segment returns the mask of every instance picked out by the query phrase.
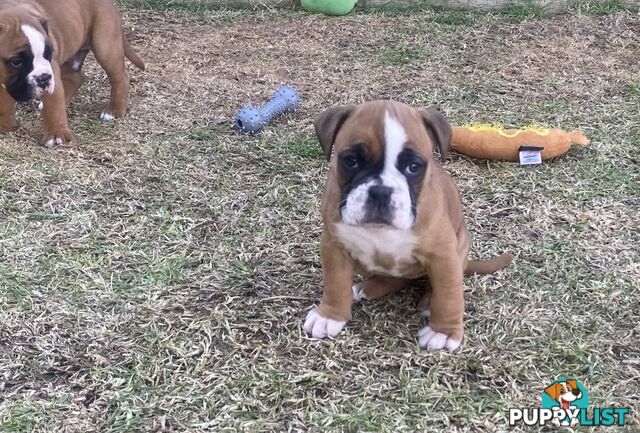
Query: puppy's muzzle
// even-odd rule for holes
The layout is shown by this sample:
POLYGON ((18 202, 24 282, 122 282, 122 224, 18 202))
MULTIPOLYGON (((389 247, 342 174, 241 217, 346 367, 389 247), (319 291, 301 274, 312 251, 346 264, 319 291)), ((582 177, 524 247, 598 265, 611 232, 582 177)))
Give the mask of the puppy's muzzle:
POLYGON ((391 196, 393 192, 393 188, 386 186, 380 186, 376 185, 369 188, 368 195, 368 199, 369 203, 380 208, 383 208, 389 206, 391 196))
POLYGON ((53 75, 46 73, 44 73, 40 75, 35 77, 35 82, 38 88, 42 89, 43 90, 47 90, 51 82, 52 76, 53 75))
POLYGON ((393 188, 381 185, 374 185, 369 188, 367 200, 367 217, 365 222, 369 223, 384 224, 390 224, 392 217, 390 209, 391 197, 393 193, 393 188))

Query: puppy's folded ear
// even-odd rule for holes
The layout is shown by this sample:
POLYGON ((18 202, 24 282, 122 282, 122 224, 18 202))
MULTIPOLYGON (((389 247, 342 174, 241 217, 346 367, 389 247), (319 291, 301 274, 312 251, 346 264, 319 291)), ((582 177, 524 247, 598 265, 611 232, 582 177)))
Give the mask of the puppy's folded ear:
POLYGON ((561 393, 561 387, 560 383, 557 383, 557 382, 550 385, 544 390, 547 395, 548 395, 555 401, 561 393))
POLYGON ((426 129, 430 136, 434 144, 438 147, 440 154, 440 159, 444 160, 448 154, 452 133, 452 129, 446 118, 438 111, 431 109, 418 109, 426 129))
POLYGON ((352 104, 348 106, 335 108, 331 108, 325 111, 318 117, 314 123, 315 131, 328 162, 330 160, 332 149, 337 135, 340 129, 351 113, 354 107, 352 104))

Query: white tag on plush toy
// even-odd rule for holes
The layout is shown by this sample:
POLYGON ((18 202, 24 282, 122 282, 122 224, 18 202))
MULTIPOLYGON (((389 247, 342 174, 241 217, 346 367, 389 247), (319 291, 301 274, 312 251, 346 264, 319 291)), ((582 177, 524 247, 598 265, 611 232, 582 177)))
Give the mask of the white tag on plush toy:
POLYGON ((542 162, 541 153, 543 147, 527 146, 521 146, 519 149, 519 159, 520 165, 528 165, 539 164, 542 162))

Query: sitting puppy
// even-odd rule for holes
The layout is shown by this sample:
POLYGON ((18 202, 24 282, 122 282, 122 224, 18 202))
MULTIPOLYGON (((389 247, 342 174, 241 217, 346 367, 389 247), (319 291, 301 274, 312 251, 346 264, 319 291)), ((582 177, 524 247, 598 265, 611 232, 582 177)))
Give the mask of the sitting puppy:
POLYGON ((35 97, 42 98, 44 129, 44 143, 48 148, 73 139, 68 127, 65 107, 85 79, 81 71, 86 55, 91 50, 107 74, 111 87, 111 99, 99 117, 107 122, 125 115, 129 95, 130 79, 124 63, 125 56, 140 69, 144 69, 144 64, 130 46, 124 36, 120 15, 111 0, 0 0, 0 133, 16 128, 15 101, 27 102, 35 97))
POLYGON ((315 124, 316 133, 328 160, 334 148, 335 153, 322 202, 322 211, 324 226, 321 243, 324 291, 321 304, 307 315, 303 329, 314 338, 336 337, 351 317, 351 302, 380 297, 402 288, 412 279, 428 276, 432 290, 420 301, 419 306, 429 318, 429 324, 418 333, 420 348, 456 350, 463 340, 463 277, 465 273, 489 273, 507 266, 513 258, 509 253, 489 261, 471 262, 467 259, 470 239, 464 220, 458 191, 450 176, 433 157, 434 146, 439 148, 441 155, 445 156, 451 137, 451 127, 441 114, 432 110, 416 109, 393 101, 375 101, 356 106, 329 109, 320 116, 315 124), (355 273, 370 277, 361 284, 352 287, 355 273))

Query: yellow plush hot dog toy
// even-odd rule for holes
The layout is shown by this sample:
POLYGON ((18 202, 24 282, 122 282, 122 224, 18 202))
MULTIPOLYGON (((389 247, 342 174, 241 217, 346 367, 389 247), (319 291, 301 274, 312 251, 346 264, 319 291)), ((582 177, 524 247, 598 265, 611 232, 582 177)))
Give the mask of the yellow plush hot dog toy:
POLYGON ((533 127, 529 127, 521 129, 504 129, 498 126, 490 125, 454 126, 451 141, 451 148, 460 153, 473 157, 485 159, 519 161, 519 151, 521 146, 542 147, 541 156, 543 160, 559 156, 567 152, 572 144, 586 145, 590 142, 583 134, 576 130, 568 132, 558 129, 548 129, 533 127))

